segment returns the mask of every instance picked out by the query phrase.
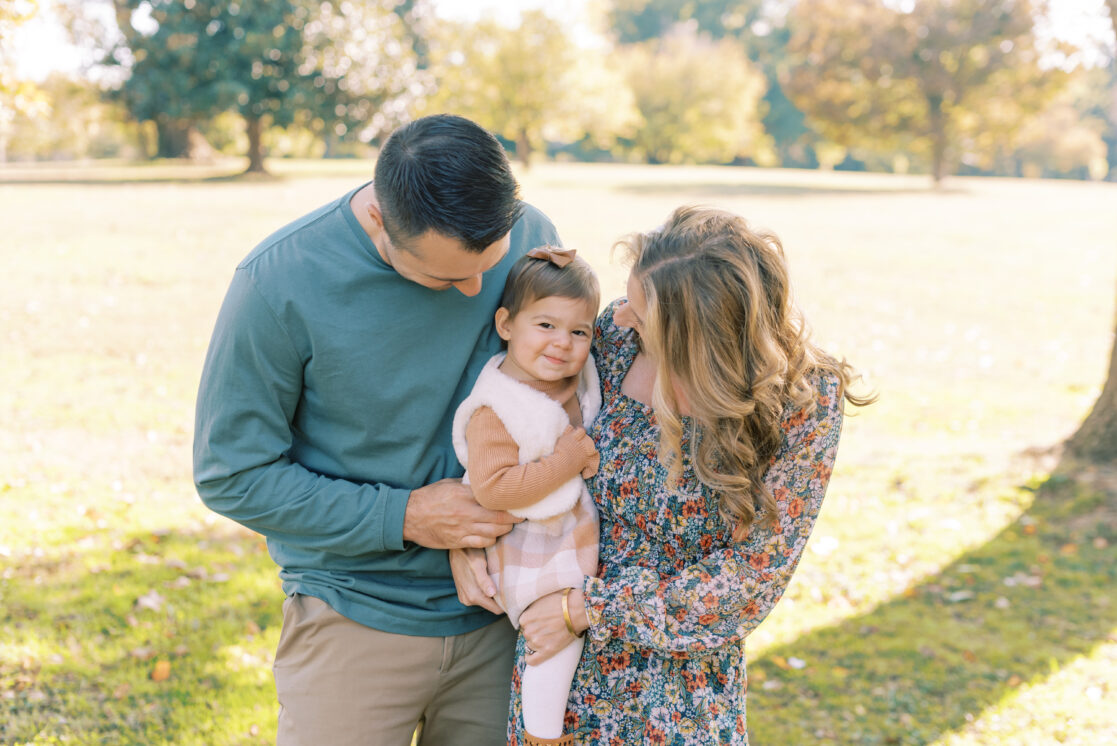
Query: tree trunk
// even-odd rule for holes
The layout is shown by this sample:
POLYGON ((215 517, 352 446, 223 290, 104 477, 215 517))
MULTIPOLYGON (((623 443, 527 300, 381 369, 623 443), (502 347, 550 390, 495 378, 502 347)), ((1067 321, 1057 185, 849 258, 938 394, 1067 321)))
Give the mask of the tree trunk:
POLYGON ((262 146, 262 126, 261 119, 255 116, 245 115, 247 134, 249 142, 248 149, 249 165, 246 173, 267 173, 264 164, 264 158, 262 146))
POLYGON ((521 131, 516 141, 516 154, 526 170, 530 165, 531 147, 527 132, 521 131))
POLYGON ((946 139, 945 124, 945 119, 942 109, 942 99, 937 97, 928 97, 932 147, 932 174, 933 182, 936 187, 940 187, 945 174, 946 139))
POLYGON ((1115 336, 1106 382, 1100 395, 1091 412, 1075 434, 1067 441, 1067 450, 1071 455, 1094 462, 1117 465, 1117 336, 1115 336))
POLYGON ((193 125, 187 120, 173 119, 169 117, 160 115, 155 118, 157 133, 157 139, 156 156, 162 158, 190 158, 190 131, 193 125))
MULTIPOLYGON (((1117 335, 1115 335, 1107 377, 1102 391, 1091 412, 1075 434, 1067 441, 1067 450, 1071 455, 1097 463, 1117 464, 1117 335)), ((1117 34, 1117 0, 1105 0, 1115 32, 1117 34)), ((1111 161, 1111 177, 1113 173, 1113 165, 1111 161)))
MULTIPOLYGON (((1109 129, 1105 141, 1107 146, 1109 170, 1106 180, 1117 181, 1117 59, 1110 61, 1111 71, 1110 79, 1111 83, 1108 117, 1109 129)), ((1106 0, 1106 4, 1115 36, 1117 34, 1117 0, 1106 0)), ((1112 381, 1114 371, 1111 364, 1110 375, 1112 381)))

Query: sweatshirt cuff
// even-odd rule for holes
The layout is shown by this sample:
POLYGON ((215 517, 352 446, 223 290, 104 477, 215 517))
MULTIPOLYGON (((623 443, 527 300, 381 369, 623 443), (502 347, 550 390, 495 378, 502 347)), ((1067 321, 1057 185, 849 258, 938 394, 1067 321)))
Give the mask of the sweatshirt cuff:
POLYGON ((384 507, 381 541, 384 551, 401 551, 405 549, 403 534, 404 520, 411 490, 390 488, 382 485, 379 500, 384 507))

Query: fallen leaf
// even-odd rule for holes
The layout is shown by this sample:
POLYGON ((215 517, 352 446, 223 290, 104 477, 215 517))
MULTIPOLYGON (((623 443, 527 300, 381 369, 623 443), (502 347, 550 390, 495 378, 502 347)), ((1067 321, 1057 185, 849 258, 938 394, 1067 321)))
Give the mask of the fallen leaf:
POLYGON ((1007 681, 1007 685, 1011 687, 1018 687, 1022 682, 1021 676, 1016 675, 1012 675, 1007 681))
POLYGON ((245 629, 246 634, 251 635, 258 635, 261 633, 261 629, 255 621, 250 619, 246 622, 245 629))
POLYGON ((965 650, 962 654, 963 659, 969 663, 973 663, 977 661, 977 655, 971 650, 965 650))
POLYGON ((150 675, 151 681, 160 682, 167 680, 170 676, 171 670, 171 665, 169 661, 165 660, 161 660, 156 663, 150 675))
POLYGON ((788 671, 791 667, 786 659, 780 656, 772 656, 770 659, 771 662, 780 668, 788 671))
POLYGON ((1064 555, 1073 555, 1077 553, 1078 548, 1076 544, 1072 543, 1068 543, 1061 546, 1060 553, 1064 555))
POLYGON ((135 601, 134 607, 138 610, 148 609, 156 612, 162 609, 165 600, 156 590, 152 590, 135 601))
POLYGON ((149 660, 154 657, 156 653, 152 647, 148 646, 142 646, 133 649, 129 652, 131 656, 140 660, 149 660))
POLYGON ((119 700, 127 696, 131 689, 131 684, 124 682, 117 686, 112 695, 114 699, 119 700))

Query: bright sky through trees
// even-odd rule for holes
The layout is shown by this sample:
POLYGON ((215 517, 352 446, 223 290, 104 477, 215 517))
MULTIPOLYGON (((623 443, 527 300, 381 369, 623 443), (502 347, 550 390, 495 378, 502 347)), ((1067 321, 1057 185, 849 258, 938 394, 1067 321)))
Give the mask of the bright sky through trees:
MULTIPOLYGON (((84 62, 81 51, 69 44, 54 12, 55 0, 40 0, 38 15, 16 30, 13 40, 20 77, 41 80, 54 70, 77 73, 84 62)), ((574 35, 576 43, 587 45, 594 43, 595 33, 592 29, 595 11, 600 12, 602 3, 595 0, 431 0, 437 14, 457 20, 475 20, 487 14, 514 24, 521 11, 533 8, 544 8, 551 16, 580 31, 574 35)), ((1097 48, 1112 44, 1112 30, 1106 14, 1103 0, 1051 0, 1050 28, 1040 30, 1084 48, 1082 61, 1092 65, 1103 64, 1104 58, 1097 48)), ((898 5, 919 0, 895 0, 898 5)))

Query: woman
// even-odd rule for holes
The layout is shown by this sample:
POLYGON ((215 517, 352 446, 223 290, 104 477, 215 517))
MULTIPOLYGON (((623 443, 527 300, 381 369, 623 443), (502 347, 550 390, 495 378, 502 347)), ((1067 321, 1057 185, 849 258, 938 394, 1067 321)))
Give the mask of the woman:
POLYGON ((817 516, 836 455, 844 400, 860 406, 872 400, 849 393, 853 370, 809 343, 800 313, 793 307, 783 250, 775 235, 752 230, 741 217, 708 208, 679 208, 662 228, 621 242, 632 260, 627 299, 611 304, 597 322, 594 353, 603 387, 603 407, 591 430, 601 454, 600 470, 589 485, 601 518, 600 572, 577 588, 541 598, 522 614, 509 729, 510 743, 549 743, 523 739, 519 689, 524 666, 538 664, 568 644, 572 633, 587 639, 568 705, 566 744, 746 744, 744 638, 763 620, 785 590, 817 516))

